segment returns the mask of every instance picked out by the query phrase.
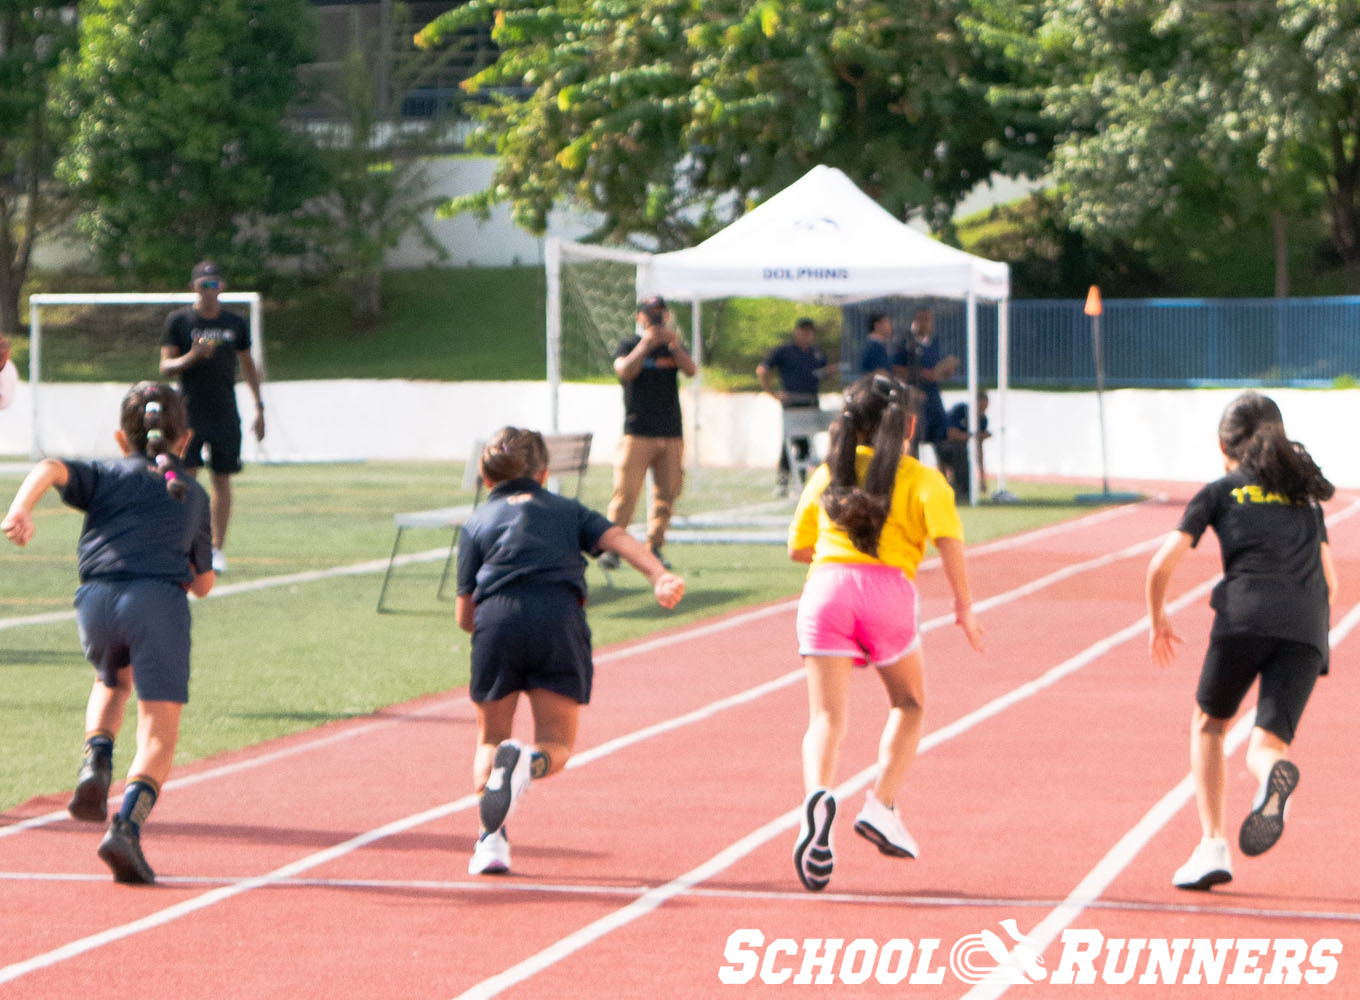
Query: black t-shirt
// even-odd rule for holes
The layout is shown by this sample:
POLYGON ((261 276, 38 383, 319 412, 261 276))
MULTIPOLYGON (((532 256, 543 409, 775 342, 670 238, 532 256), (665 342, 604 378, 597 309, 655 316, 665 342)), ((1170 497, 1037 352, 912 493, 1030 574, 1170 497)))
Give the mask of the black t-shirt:
POLYGON ((492 489, 485 504, 478 508, 463 528, 458 545, 458 594, 471 594, 476 603, 519 582, 545 586, 564 585, 573 588, 584 601, 586 594, 584 552, 595 552, 601 536, 613 526, 608 519, 575 500, 550 492, 529 477, 502 482, 492 489))
MULTIPOLYGON (((634 436, 668 438, 683 437, 683 428, 678 387, 678 368, 669 348, 660 345, 647 356, 637 376, 630 381, 623 382, 625 416, 624 434, 634 436)), ((615 352, 616 359, 627 356, 640 343, 640 336, 635 335, 620 341, 615 352)))
POLYGON ((150 467, 148 460, 138 455, 111 462, 65 461, 69 483, 60 491, 63 502, 87 513, 78 544, 78 573, 81 581, 159 579, 185 584, 211 567, 211 536, 208 494, 177 464, 177 468, 188 489, 182 502, 168 495, 164 476, 150 467))
POLYGON ((1211 635, 1217 637, 1252 635, 1287 639, 1312 645, 1327 657, 1330 608, 1319 546, 1328 540, 1322 509, 1316 502, 1297 506, 1251 482, 1239 470, 1203 487, 1187 506, 1178 528, 1197 544, 1206 528, 1212 527, 1220 540, 1224 577, 1215 587, 1210 602, 1216 613, 1211 635))
POLYGON ((234 387, 237 375, 237 352, 251 349, 249 322, 237 314, 223 309, 212 319, 203 317, 190 305, 169 314, 166 319, 161 344, 178 348, 180 355, 187 354, 196 339, 208 339, 218 345, 211 355, 182 370, 180 377, 190 421, 195 427, 217 423, 239 423, 234 387))

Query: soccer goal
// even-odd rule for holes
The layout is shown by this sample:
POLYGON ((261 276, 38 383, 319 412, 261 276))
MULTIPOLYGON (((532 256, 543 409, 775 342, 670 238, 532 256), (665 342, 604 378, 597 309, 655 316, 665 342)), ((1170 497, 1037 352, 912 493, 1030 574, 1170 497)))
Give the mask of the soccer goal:
MULTIPOLYGON (((40 293, 29 296, 30 324, 30 343, 29 366, 32 431, 30 455, 35 459, 44 457, 42 411, 42 358, 44 323, 43 311, 48 308, 50 317, 58 310, 71 311, 86 307, 120 307, 125 312, 134 308, 162 307, 154 316, 138 316, 135 321, 150 327, 146 346, 149 370, 154 371, 159 352, 160 333, 166 307, 193 303, 197 298, 193 292, 160 293, 132 292, 128 293, 40 293)), ((223 305, 248 304, 252 358, 263 379, 265 371, 265 361, 261 295, 255 292, 227 292, 220 294, 223 305)), ((60 324, 49 320, 50 335, 59 335, 60 324)))

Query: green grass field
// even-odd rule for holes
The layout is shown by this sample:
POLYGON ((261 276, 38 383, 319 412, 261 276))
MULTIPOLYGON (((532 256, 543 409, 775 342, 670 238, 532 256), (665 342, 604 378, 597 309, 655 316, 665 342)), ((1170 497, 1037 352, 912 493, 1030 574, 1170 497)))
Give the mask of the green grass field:
MULTIPOLYGON (((388 597, 394 613, 376 613, 380 569, 230 593, 236 585, 294 574, 385 562, 393 540, 392 512, 460 501, 461 469, 436 463, 255 466, 237 478, 235 511, 229 542, 230 572, 219 579, 219 593, 194 605, 193 681, 177 760, 187 762, 466 683, 468 640, 454 623, 452 602, 434 597, 442 558, 401 567, 388 597)), ((0 684, 7 693, 0 705, 0 808, 71 787, 80 749, 84 703, 93 677, 79 649, 73 620, 6 627, 14 619, 68 611, 76 585, 74 550, 81 517, 49 493, 38 507, 38 535, 25 550, 0 542, 0 684)), ((804 572, 775 545, 674 545, 669 554, 688 583, 688 595, 673 613, 656 607, 642 578, 627 568, 614 574, 611 588, 593 566, 587 573, 592 590, 590 618, 597 647, 729 610, 796 595, 804 572)), ((979 541, 1069 516, 1079 509, 1062 504, 1071 488, 1034 488, 1024 494, 1039 503, 963 510, 969 540, 979 541)), ((724 509, 768 500, 769 471, 697 470, 690 476, 680 513, 724 509)), ((445 532, 409 532, 402 551, 442 553, 450 538, 445 532)), ((595 466, 587 479, 583 500, 601 508, 608 494, 610 470, 595 466)), ((10 497, 21 479, 21 470, 0 471, 0 495, 10 497)), ((130 761, 130 728, 122 741, 117 768, 130 761)), ((770 638, 788 644, 790 665, 797 663, 790 635, 770 638)), ((602 683, 596 697, 609 698, 608 684, 602 683)))

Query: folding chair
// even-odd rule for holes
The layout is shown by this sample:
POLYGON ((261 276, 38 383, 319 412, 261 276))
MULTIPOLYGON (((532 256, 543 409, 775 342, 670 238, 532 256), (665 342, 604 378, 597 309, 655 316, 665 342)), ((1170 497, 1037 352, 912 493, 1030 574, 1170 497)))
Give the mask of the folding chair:
POLYGON ((808 477, 824 460, 825 449, 818 437, 827 431, 834 417, 830 412, 810 407, 794 407, 783 409, 783 446, 790 473, 790 484, 794 482, 794 475, 800 484, 806 482, 808 477), (799 441, 806 442, 806 454, 800 457, 799 441))

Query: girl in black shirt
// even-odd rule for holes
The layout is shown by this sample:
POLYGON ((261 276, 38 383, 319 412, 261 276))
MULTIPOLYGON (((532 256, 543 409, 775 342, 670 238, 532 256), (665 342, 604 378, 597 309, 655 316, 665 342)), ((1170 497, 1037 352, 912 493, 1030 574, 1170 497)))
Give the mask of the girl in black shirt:
POLYGON ((1261 784, 1255 802, 1238 833, 1241 852, 1255 857, 1273 846, 1283 832, 1285 806, 1299 779, 1298 767, 1286 756, 1315 680, 1327 668, 1330 601, 1336 582, 1320 501, 1329 499, 1335 490, 1302 446, 1287 439, 1279 409, 1271 399, 1253 391, 1236 397, 1220 419, 1219 438, 1227 475, 1198 491, 1149 566, 1145 590, 1151 625, 1150 653, 1161 667, 1170 664, 1180 639, 1164 612, 1168 583, 1181 558, 1211 526, 1219 537, 1224 573, 1210 598, 1215 617, 1199 682, 1191 734, 1191 760, 1204 839, 1173 877, 1178 888, 1204 890, 1232 879, 1231 857, 1223 828, 1226 806, 1225 733, 1252 682, 1260 678, 1255 721, 1246 756, 1247 767, 1261 784))

